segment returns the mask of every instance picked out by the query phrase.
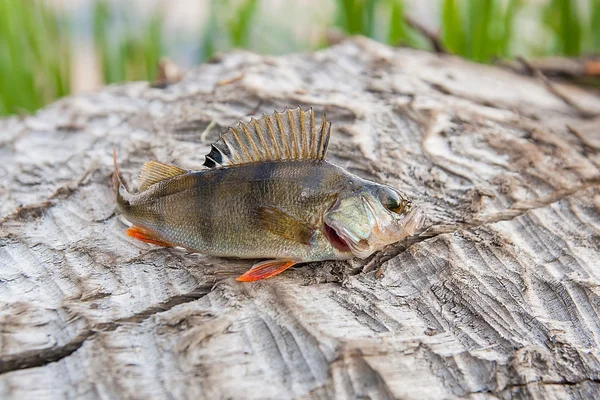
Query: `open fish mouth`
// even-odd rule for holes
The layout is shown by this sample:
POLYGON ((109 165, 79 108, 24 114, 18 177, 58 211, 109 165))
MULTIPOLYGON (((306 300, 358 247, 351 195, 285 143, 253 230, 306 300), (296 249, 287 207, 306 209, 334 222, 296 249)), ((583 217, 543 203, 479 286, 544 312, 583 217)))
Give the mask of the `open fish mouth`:
POLYGON ((324 227, 324 233, 327 238, 334 248, 343 253, 352 253, 355 257, 364 258, 372 253, 369 243, 364 239, 357 238, 346 229, 344 228, 339 228, 333 225, 329 225, 325 222, 324 227))
POLYGON ((326 237, 334 248, 343 253, 352 252, 350 247, 344 238, 343 238, 337 233, 336 229, 329 225, 325 223, 324 226, 324 233, 326 237))

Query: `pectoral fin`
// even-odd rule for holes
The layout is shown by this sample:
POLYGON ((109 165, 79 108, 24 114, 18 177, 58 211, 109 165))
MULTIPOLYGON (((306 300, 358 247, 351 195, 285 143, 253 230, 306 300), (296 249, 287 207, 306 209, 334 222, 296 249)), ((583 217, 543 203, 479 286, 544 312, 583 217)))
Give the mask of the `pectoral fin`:
POLYGON ((235 279, 238 281, 243 282, 250 282, 268 278, 272 277, 279 274, 294 265, 296 261, 288 259, 279 259, 275 260, 270 260, 264 261, 254 265, 252 268, 242 275, 235 279))
POLYGON ((156 245, 168 247, 172 247, 172 245, 160 239, 150 232, 142 228, 135 226, 126 229, 126 234, 129 236, 144 242, 156 245))
POLYGON ((260 225, 265 229, 270 232, 288 240, 294 241, 305 245, 309 245, 316 231, 315 229, 303 221, 278 208, 272 207, 259 207, 257 210, 257 217, 260 221, 260 225))

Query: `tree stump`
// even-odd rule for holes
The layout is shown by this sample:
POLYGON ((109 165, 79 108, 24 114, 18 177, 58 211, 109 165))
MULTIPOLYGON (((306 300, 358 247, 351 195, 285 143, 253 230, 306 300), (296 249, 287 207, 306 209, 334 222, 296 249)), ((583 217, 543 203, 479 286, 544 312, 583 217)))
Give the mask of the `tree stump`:
POLYGON ((29 117, 0 120, 0 398, 101 398, 280 399, 299 398, 382 399, 503 398, 597 398, 600 392, 600 116, 600 96, 588 90, 556 84, 456 58, 407 49, 394 49, 359 37, 317 53, 271 57, 242 52, 226 54, 189 72, 180 82, 161 89, 138 83, 110 86, 96 93, 63 99, 29 117), (125 178, 133 182, 143 162, 152 159, 198 170, 211 143, 228 126, 253 116, 299 105, 325 112, 334 125, 328 159, 358 175, 400 188, 418 202, 428 219, 419 235, 387 248, 366 260, 313 263, 295 268, 275 278, 250 284, 235 280, 253 261, 217 258, 144 244, 125 235, 125 226, 117 216, 110 181, 114 146, 125 178))

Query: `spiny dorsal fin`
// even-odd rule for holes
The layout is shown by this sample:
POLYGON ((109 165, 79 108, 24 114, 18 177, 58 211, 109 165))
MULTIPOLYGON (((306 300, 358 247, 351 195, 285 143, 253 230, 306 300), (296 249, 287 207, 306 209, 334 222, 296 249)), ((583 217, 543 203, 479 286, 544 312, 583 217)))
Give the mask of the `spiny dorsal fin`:
POLYGON ((220 139, 212 144, 210 153, 206 155, 204 165, 210 168, 270 161, 295 160, 323 160, 326 156, 331 129, 331 123, 327 122, 324 114, 320 126, 316 129, 314 112, 311 107, 308 111, 304 111, 299 107, 293 110, 287 109, 283 112, 276 112, 270 116, 264 115, 257 120, 253 118, 247 123, 239 123, 237 127, 230 127, 227 132, 221 135, 220 139))
POLYGON ((164 164, 154 161, 147 161, 143 166, 140 172, 138 180, 138 189, 140 192, 145 190, 152 185, 161 181, 181 175, 186 173, 187 171, 175 166, 164 164))

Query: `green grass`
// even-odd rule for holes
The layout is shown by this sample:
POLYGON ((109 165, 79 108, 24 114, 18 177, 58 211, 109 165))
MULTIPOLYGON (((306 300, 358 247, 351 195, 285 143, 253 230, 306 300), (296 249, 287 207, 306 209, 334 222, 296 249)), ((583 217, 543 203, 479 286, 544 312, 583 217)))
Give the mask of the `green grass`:
MULTIPOLYGON (((0 0, 0 115, 27 113, 37 109, 59 97, 70 94, 71 42, 77 33, 70 30, 68 16, 59 14, 40 0, 0 0)), ((110 2, 95 0, 93 4, 91 33, 103 81, 109 83, 136 80, 155 80, 159 58, 168 54, 169 42, 165 42, 163 10, 156 8, 141 18, 127 8, 128 2, 110 2)), ((236 48, 241 48, 268 53, 314 49, 326 41, 325 36, 310 45, 308 39, 296 37, 295 19, 287 15, 269 19, 265 3, 260 0, 203 0, 209 3, 209 15, 198 35, 197 47, 188 51, 197 53, 199 62, 207 61, 215 52, 236 48)), ((445 50, 471 60, 484 63, 515 56, 514 44, 522 40, 515 32, 515 22, 529 0, 438 0, 440 9, 439 40, 445 50)), ((539 6, 539 28, 548 32, 547 37, 529 45, 520 55, 527 57, 553 55, 575 56, 600 53, 600 0, 551 0, 539 6)), ((404 0, 330 0, 335 6, 335 18, 328 24, 319 21, 318 32, 325 32, 329 26, 350 35, 363 35, 395 46, 400 45, 426 49, 432 49, 431 40, 407 24, 405 17, 406 5, 404 0)))
MULTIPOLYGON (((478 62, 489 62, 491 59, 509 57, 515 16, 522 5, 520 0, 441 0, 440 41, 448 51, 478 62)), ((404 17, 405 6, 403 0, 337 0, 337 15, 335 26, 349 34, 359 34, 386 42, 391 45, 407 45, 413 47, 430 49, 431 46, 427 39, 408 25, 404 17), (387 27, 387 31, 381 34, 381 26, 387 27)))
POLYGON ((388 0, 390 10, 389 13, 389 27, 387 36, 387 40, 386 40, 388 44, 399 44, 403 42, 407 41, 407 29, 406 25, 403 20, 404 16, 404 2, 401 0, 388 0))
POLYGON ((377 0, 338 0, 336 1, 338 13, 336 25, 341 28, 350 35, 360 34, 369 37, 374 37, 375 33, 375 9, 377 0))
POLYGON ((70 72, 70 50, 66 22, 63 17, 54 13, 41 2, 33 0, 28 2, 8 0, 0 0, 0 115, 17 114, 33 111, 56 98, 68 94, 70 90, 69 82, 70 72))
POLYGON ((544 10, 543 17, 543 21, 547 28, 553 32, 553 38, 549 51, 557 54, 571 56, 579 55, 581 51, 582 37, 583 39, 582 18, 578 16, 579 11, 576 2, 568 0, 551 0, 544 10))
POLYGON ((104 83, 110 83, 134 80, 147 80, 151 81, 156 78, 158 61, 164 52, 162 35, 163 23, 159 10, 155 10, 148 21, 134 21, 126 9, 111 7, 103 0, 97 0, 94 7, 93 16, 93 35, 95 47, 99 57, 104 83))
POLYGON ((462 0, 444 0, 443 3, 442 19, 441 24, 441 39, 446 48, 451 52, 455 54, 462 54, 466 55, 466 30, 463 21, 465 17, 461 14, 462 10, 460 9, 458 3, 462 0))
POLYGON ((259 0, 244 0, 240 1, 224 0, 211 0, 209 4, 210 11, 206 27, 203 32, 202 45, 199 62, 203 62, 210 58, 218 51, 222 51, 234 48, 238 48, 251 49, 253 46, 252 39, 252 26, 260 4, 259 0))
POLYGON ((488 62, 497 58, 504 58, 512 56, 510 46, 513 35, 513 26, 516 15, 522 5, 520 0, 510 0, 506 3, 498 0, 443 0, 441 24, 442 28, 441 40, 446 49, 453 53, 478 62, 488 62))
POLYGON ((586 50, 593 52, 600 52, 600 0, 590 0, 590 9, 591 7, 590 17, 588 37, 589 37, 588 45, 586 50))
POLYGON ((404 17, 405 7, 404 0, 336 0, 337 9, 334 26, 348 35, 362 35, 395 46, 402 45, 420 48, 427 48, 428 44, 426 39, 422 37, 406 23, 404 17))

